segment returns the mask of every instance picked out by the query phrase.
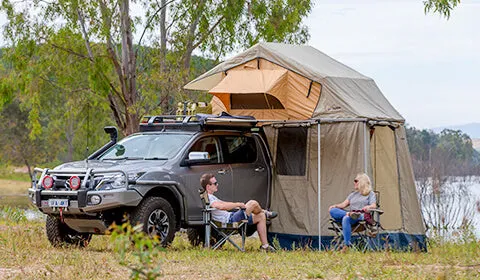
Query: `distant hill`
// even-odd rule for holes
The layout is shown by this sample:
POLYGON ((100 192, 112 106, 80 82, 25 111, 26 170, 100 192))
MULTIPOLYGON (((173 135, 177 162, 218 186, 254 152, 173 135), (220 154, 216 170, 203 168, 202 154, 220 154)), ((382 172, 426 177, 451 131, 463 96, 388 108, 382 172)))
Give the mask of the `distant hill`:
POLYGON ((470 124, 456 125, 441 127, 432 128, 430 129, 436 133, 440 133, 443 130, 445 129, 460 130, 464 133, 468 134, 472 139, 476 138, 480 138, 480 123, 468 123, 470 124))

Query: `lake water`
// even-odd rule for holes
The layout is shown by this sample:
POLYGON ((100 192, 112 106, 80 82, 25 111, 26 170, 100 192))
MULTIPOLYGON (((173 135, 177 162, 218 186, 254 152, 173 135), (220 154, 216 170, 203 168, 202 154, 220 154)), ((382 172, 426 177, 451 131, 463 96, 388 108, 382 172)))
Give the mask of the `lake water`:
MULTIPOLYGON (((469 188, 471 192, 474 197, 474 199, 476 202, 480 201, 480 184, 476 183, 478 184, 474 184, 469 188)), ((480 237, 480 214, 478 210, 478 208, 475 212, 474 217, 474 222, 475 230, 477 237, 480 237)))

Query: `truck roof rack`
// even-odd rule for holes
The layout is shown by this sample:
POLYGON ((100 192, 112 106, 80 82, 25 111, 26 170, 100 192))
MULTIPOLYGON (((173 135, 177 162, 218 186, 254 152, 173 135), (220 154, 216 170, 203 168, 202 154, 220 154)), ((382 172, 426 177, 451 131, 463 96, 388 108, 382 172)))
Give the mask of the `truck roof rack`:
POLYGON ((140 132, 151 131, 155 131, 169 129, 177 129, 197 131, 228 129, 229 130, 233 129, 238 130, 249 130, 257 125, 258 121, 254 117, 248 116, 238 116, 230 115, 224 112, 222 114, 218 115, 198 114, 193 116, 187 115, 169 115, 147 116, 143 118, 140 124, 140 132))

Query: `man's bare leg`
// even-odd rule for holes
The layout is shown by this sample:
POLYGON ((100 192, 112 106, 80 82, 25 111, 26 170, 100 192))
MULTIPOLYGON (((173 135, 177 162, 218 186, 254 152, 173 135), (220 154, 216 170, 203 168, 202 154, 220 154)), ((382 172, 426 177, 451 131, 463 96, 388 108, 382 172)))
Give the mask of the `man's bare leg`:
POLYGON ((246 212, 247 215, 254 214, 256 215, 257 214, 263 213, 263 210, 258 202, 254 200, 250 200, 245 204, 246 208, 245 212, 246 212))
POLYGON ((257 225, 257 231, 259 236, 260 242, 261 240, 262 245, 268 244, 267 238, 266 225, 266 216, 264 215, 263 210, 262 210, 260 214, 253 214, 253 223, 257 225))

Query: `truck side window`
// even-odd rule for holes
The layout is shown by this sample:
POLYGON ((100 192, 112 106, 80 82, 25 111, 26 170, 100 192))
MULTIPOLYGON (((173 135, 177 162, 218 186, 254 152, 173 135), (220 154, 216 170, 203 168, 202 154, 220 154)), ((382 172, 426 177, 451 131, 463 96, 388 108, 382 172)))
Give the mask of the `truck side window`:
POLYGON ((250 163, 254 162, 257 158, 257 151, 255 141, 252 137, 240 136, 226 136, 222 138, 224 138, 226 149, 224 152, 225 154, 225 163, 250 163))
POLYGON ((307 128, 303 127, 284 127, 279 129, 277 145, 276 162, 277 172, 279 175, 296 176, 304 176, 306 171, 307 135, 307 128))
POLYGON ((219 146, 216 139, 213 137, 206 137, 199 140, 190 148, 189 152, 194 152, 192 151, 201 152, 208 152, 210 157, 210 163, 219 163, 219 146))

